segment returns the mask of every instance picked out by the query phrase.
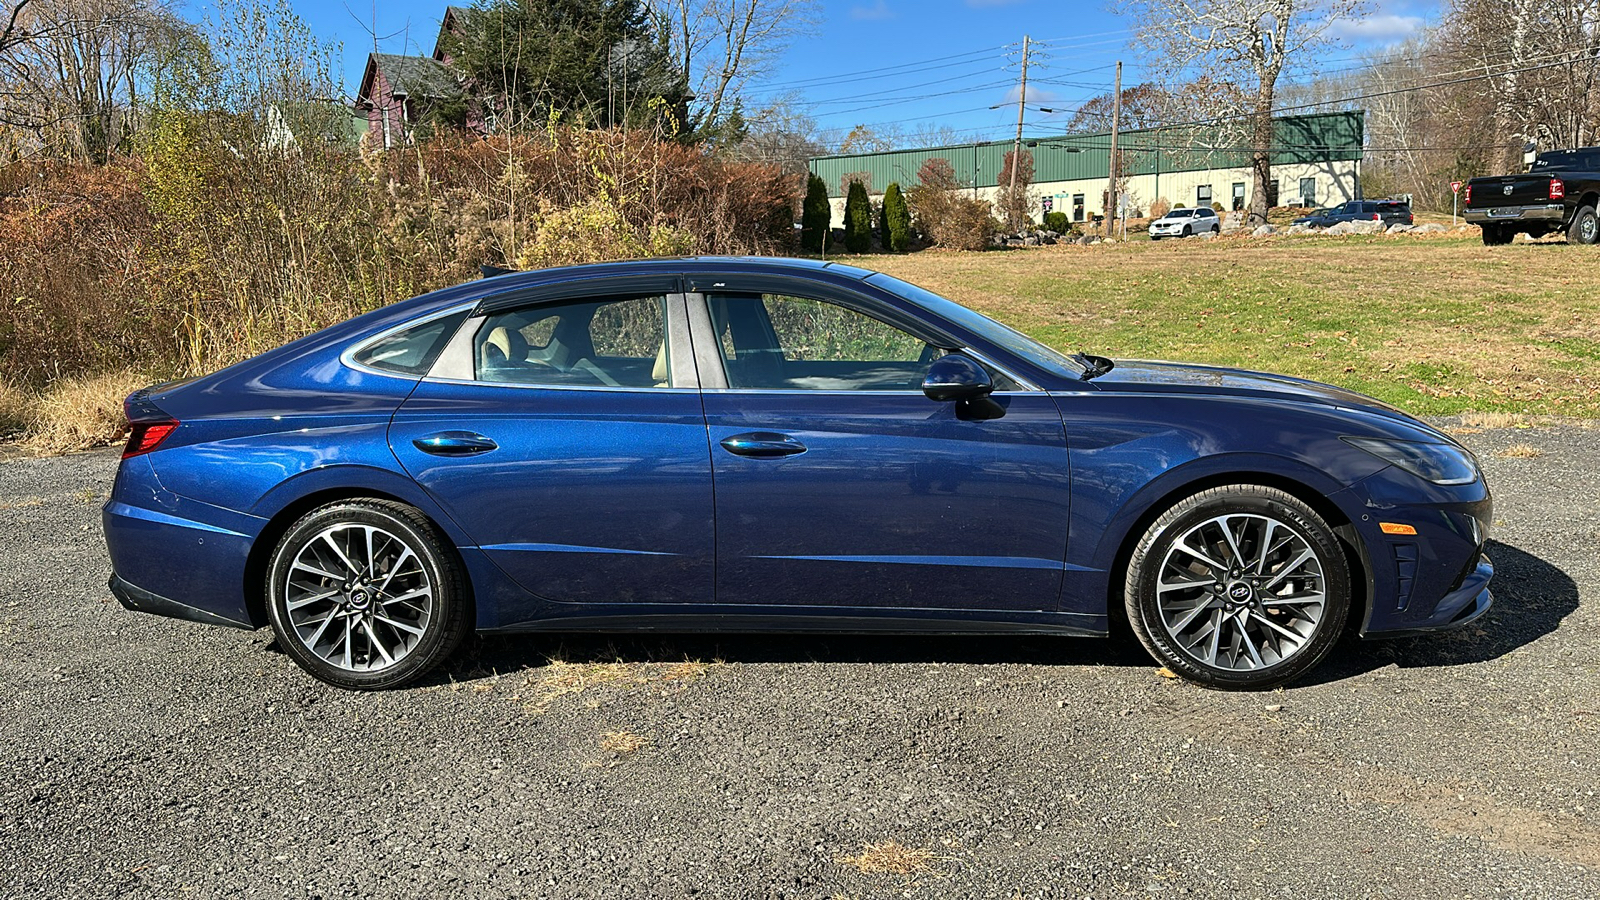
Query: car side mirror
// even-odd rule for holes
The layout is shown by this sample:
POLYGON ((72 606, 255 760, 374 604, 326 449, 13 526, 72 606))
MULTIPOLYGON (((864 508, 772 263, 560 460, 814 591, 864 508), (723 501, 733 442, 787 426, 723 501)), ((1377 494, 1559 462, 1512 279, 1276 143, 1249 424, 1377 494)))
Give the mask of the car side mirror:
POLYGON ((959 354, 947 354, 931 364, 924 378, 922 388, 927 398, 941 402, 953 402, 970 401, 988 396, 994 389, 992 380, 986 369, 970 358, 959 354))

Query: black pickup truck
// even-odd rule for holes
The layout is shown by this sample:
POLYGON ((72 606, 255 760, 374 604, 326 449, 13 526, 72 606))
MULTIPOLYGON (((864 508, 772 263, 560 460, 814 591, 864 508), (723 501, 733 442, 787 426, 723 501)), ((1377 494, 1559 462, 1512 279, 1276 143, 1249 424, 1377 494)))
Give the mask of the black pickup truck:
POLYGON ((1546 152, 1538 155, 1525 174, 1472 178, 1464 188, 1465 219, 1481 226, 1483 243, 1487 245, 1509 244, 1518 232, 1538 237, 1563 231, 1569 244, 1594 244, 1600 241, 1600 224, 1595 208, 1600 199, 1600 147, 1546 152))

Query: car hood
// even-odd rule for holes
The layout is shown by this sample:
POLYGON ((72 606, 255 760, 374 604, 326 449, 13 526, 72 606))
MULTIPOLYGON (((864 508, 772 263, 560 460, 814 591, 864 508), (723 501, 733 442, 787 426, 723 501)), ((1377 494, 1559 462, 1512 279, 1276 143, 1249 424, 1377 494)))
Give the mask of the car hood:
POLYGON ((1103 391, 1179 393, 1232 396, 1314 403, 1375 413, 1432 429, 1395 407, 1355 391, 1331 385, 1293 377, 1224 367, 1145 360, 1116 360, 1112 371, 1091 380, 1090 384, 1103 391))

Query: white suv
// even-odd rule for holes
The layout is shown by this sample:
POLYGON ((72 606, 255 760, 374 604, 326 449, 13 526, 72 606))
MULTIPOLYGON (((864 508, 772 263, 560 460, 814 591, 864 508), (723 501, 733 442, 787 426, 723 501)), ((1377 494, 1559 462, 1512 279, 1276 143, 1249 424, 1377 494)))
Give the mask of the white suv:
POLYGON ((1210 207, 1176 208, 1164 216, 1150 223, 1148 230, 1152 240, 1158 240, 1164 237, 1184 237, 1204 232, 1220 233, 1220 219, 1215 211, 1210 207))

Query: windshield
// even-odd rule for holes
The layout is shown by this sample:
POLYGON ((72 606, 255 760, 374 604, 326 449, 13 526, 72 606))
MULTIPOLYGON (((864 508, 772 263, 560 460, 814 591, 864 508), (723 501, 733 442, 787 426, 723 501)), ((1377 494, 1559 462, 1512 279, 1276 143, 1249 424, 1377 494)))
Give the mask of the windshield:
POLYGON ((893 293, 977 335, 983 339, 1051 373, 1074 379, 1082 377, 1085 369, 1066 356, 1015 330, 932 292, 888 275, 876 273, 863 280, 868 283, 893 293))

